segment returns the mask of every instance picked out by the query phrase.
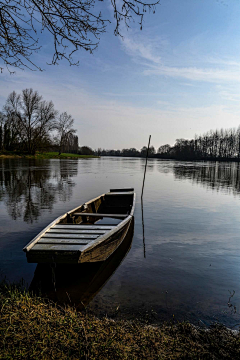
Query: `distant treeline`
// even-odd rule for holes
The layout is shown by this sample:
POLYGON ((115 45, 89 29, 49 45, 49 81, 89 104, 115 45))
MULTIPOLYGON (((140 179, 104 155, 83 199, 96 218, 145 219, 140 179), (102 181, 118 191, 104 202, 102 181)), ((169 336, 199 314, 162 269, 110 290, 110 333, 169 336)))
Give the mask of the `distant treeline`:
POLYGON ((76 131, 73 127, 74 118, 65 112, 60 114, 55 108, 52 101, 44 101, 38 92, 31 89, 25 89, 18 95, 14 90, 8 97, 0 115, 0 151, 13 151, 24 152, 34 155, 36 151, 56 150, 60 152, 66 152, 77 153, 79 149, 78 144, 78 137, 75 135, 76 131))
MULTIPOLYGON (((139 151, 134 148, 118 150, 107 150, 99 148, 97 148, 99 149, 94 151, 94 154, 100 156, 113 156, 132 157, 146 157, 147 151, 147 147, 145 146, 139 151)), ((149 149, 149 151, 148 155, 151 157, 155 156, 156 155, 156 151, 154 147, 152 145, 149 149)))
MULTIPOLYGON (((240 126, 238 129, 232 128, 230 129, 212 130, 202 135, 198 136, 196 135, 194 139, 189 140, 185 139, 177 139, 173 146, 166 144, 161 146, 156 150, 152 145, 149 150, 149 157, 153 157, 170 159, 189 160, 240 160, 240 126)), ((147 152, 147 148, 145 145, 140 151, 134 148, 118 150, 107 150, 99 148, 94 154, 101 156, 112 156, 135 157, 145 157, 147 152)))

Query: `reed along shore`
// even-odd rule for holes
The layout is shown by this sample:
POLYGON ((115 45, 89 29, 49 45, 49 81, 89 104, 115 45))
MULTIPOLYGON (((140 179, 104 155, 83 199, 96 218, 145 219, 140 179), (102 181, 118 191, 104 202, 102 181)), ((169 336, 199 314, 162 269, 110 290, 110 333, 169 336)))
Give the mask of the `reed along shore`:
POLYGON ((240 337, 239 332, 234 332, 219 324, 206 329, 196 327, 184 322, 175 324, 167 323, 157 327, 148 325, 135 321, 114 321, 107 318, 99 319, 85 312, 81 313, 69 307, 64 308, 27 292, 14 285, 10 285, 3 282, 0 286, 0 359, 123 359, 238 359, 240 354, 240 337))

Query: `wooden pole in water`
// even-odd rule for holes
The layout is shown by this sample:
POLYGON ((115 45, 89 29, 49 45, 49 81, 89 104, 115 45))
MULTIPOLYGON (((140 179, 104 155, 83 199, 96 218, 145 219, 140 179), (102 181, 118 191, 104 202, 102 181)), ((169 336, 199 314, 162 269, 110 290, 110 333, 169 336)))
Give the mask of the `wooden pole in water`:
POLYGON ((141 199, 143 195, 143 194, 145 179, 147 164, 148 155, 150 143, 151 137, 151 135, 149 135, 149 139, 147 151, 146 158, 145 166, 144 175, 142 189, 141 199))
POLYGON ((142 218, 142 223, 143 239, 143 246, 144 258, 146 258, 146 254, 145 239, 144 224, 144 220, 143 205, 143 200, 141 197, 141 202, 142 218))
POLYGON ((146 258, 146 254, 145 241, 144 224, 143 206, 143 194, 145 179, 147 164, 148 155, 150 143, 151 138, 151 134, 149 137, 148 147, 147 150, 145 166, 143 182, 142 188, 141 201, 142 217, 142 222, 143 238, 143 244, 144 258, 146 258))

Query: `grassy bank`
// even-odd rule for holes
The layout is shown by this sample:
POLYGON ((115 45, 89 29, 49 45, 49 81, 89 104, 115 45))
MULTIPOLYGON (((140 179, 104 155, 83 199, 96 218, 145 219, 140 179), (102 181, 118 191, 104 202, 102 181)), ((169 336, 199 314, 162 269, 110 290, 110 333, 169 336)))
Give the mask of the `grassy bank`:
POLYGON ((38 152, 34 155, 25 154, 16 152, 0 152, 0 158, 27 158, 32 159, 30 158, 37 159, 67 159, 86 158, 96 158, 99 156, 89 155, 84 155, 65 153, 61 153, 61 155, 58 155, 58 152, 41 152, 43 153, 38 152))
POLYGON ((22 291, 13 286, 2 284, 0 288, 0 359, 114 359, 238 359, 240 352, 240 336, 221 326, 215 326, 208 330, 198 329, 187 323, 171 324, 165 324, 160 327, 147 326, 137 322, 121 321, 115 321, 105 318, 101 320, 85 313, 77 313, 74 309, 63 308, 22 291))

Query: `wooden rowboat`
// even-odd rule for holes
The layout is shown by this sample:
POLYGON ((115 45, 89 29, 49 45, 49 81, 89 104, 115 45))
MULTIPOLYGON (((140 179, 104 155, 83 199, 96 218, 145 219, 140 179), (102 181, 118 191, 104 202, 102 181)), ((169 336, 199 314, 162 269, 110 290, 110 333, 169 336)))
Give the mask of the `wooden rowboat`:
POLYGON ((22 249, 26 252, 28 262, 43 263, 78 263, 104 261, 112 254, 125 238, 132 222, 135 205, 135 197, 134 188, 126 189, 111 189, 110 192, 101 195, 59 217, 51 223, 44 229, 30 242, 22 249), (114 219, 120 220, 117 225, 110 222, 114 219))

